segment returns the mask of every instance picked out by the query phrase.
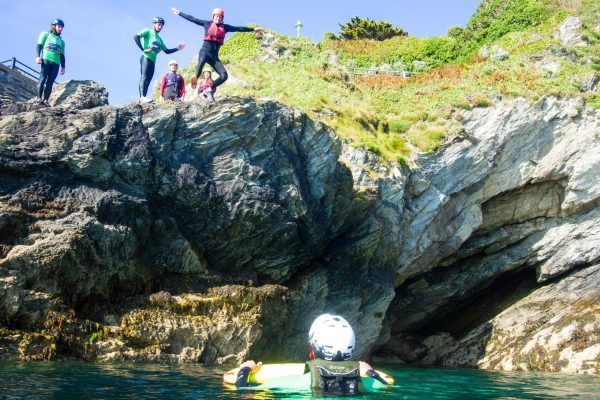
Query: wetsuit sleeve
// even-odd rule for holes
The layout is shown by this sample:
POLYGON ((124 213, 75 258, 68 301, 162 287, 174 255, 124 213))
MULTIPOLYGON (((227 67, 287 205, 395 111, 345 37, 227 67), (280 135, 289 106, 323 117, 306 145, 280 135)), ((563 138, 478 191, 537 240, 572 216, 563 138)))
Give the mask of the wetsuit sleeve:
POLYGON ((165 47, 164 49, 163 47, 163 51, 167 54, 170 54, 175 52, 178 51, 177 48, 168 49, 165 47))
POLYGON ((42 32, 39 37, 38 40, 38 42, 36 46, 36 53, 38 57, 41 57, 43 46, 47 38, 48 34, 48 32, 42 32))
POLYGON ((65 68, 66 59, 65 56, 65 44, 63 40, 62 45, 62 47, 60 57, 60 63, 62 68, 65 68))
POLYGON ((150 31, 149 29, 144 29, 135 35, 134 36, 134 40, 140 49, 143 51, 145 50, 141 42, 141 38, 143 38, 147 37, 150 31))
POLYGON ((242 387, 249 386, 248 378, 252 369, 249 367, 244 367, 239 369, 237 376, 236 382, 235 383, 236 387, 242 387))
POLYGON ((211 22, 212 21, 198 19, 188 14, 186 14, 182 12, 180 12, 180 16, 185 19, 198 25, 204 25, 211 22))
POLYGON ((367 371, 367 376, 373 378, 386 385, 388 384, 379 374, 379 373, 372 369, 371 369, 367 371))
POLYGON ((134 40, 136 44, 137 44, 140 49, 140 50, 144 51, 143 47, 141 43, 141 39, 139 35, 140 34, 136 34, 135 36, 134 34, 134 40))
POLYGON ((238 27, 225 24, 224 25, 225 31, 228 32, 253 32, 254 30, 254 28, 244 27, 238 27))
POLYGON ((166 84, 166 76, 165 74, 162 78, 161 82, 160 91, 160 96, 162 97, 164 95, 164 91, 166 84))

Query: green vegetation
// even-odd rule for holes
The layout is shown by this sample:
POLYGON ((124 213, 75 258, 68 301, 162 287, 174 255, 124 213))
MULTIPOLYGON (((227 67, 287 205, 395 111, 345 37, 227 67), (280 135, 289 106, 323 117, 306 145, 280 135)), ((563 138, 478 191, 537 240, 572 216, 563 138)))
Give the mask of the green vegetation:
POLYGON ((353 40, 368 39, 381 41, 400 36, 408 36, 408 33, 403 29, 393 27, 390 23, 383 21, 373 21, 367 18, 365 20, 357 16, 352 18, 350 22, 344 24, 340 24, 341 29, 340 34, 340 38, 344 40, 353 40))
MULTIPOLYGON (((312 117, 334 128, 339 135, 356 146, 367 148, 388 161, 406 164, 420 152, 430 152, 438 149, 446 136, 460 132, 460 120, 467 109, 492 106, 495 101, 523 97, 534 102, 548 95, 561 97, 582 96, 588 106, 600 108, 600 101, 596 93, 588 93, 583 89, 585 81, 600 75, 600 35, 596 30, 600 5, 595 0, 484 0, 465 27, 452 27, 447 37, 422 38, 399 36, 381 41, 363 39, 351 40, 336 40, 335 34, 327 33, 321 43, 270 33, 259 40, 250 34, 233 34, 221 49, 221 58, 227 65, 231 78, 221 89, 221 93, 273 99, 302 109, 312 117), (579 15, 583 23, 582 34, 590 45, 565 48, 553 34, 568 15, 579 15), (508 53, 507 57, 495 60, 478 55, 483 45, 499 47, 508 53), (353 67, 369 71, 366 75, 351 74, 353 67), (393 74, 403 70, 407 76, 393 74)), ((183 70, 189 79, 193 66, 183 70)))
POLYGON ((549 1, 523 0, 484 0, 479 5, 476 12, 467 24, 466 28, 459 33, 454 30, 455 38, 464 44, 463 51, 463 56, 468 56, 474 54, 478 50, 481 45, 492 43, 509 33, 524 31, 531 27, 539 25, 543 21, 551 16, 552 12, 549 1))

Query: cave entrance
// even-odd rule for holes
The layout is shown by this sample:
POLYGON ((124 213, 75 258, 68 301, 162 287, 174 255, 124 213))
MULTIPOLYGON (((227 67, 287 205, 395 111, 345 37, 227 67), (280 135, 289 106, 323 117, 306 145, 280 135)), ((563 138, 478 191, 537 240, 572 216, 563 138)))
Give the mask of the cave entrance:
POLYGON ((440 332, 448 332, 456 339, 461 338, 483 323, 490 320, 513 304, 525 297, 542 285, 537 283, 535 268, 528 267, 503 274, 491 282, 488 287, 467 301, 462 307, 423 327, 414 332, 420 336, 425 337, 440 332))

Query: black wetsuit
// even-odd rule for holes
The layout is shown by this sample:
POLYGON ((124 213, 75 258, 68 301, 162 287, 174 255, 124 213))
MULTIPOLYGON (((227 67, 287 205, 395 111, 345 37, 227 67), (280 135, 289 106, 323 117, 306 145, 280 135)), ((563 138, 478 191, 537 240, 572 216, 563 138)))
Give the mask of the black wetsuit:
MULTIPOLYGON (((140 96, 146 96, 148 91, 149 86, 154 74, 155 68, 155 62, 151 60, 147 57, 142 54, 140 61, 140 68, 141 76, 139 84, 139 90, 140 96)), ((136 34, 134 37, 134 41, 143 52, 145 50, 142 45, 140 36, 136 34)), ((176 52, 178 48, 164 49, 165 54, 170 54, 176 52)))
MULTIPOLYGON (((224 83, 228 79, 228 75, 226 69, 219 59, 218 55, 221 44, 217 42, 208 40, 204 40, 203 45, 199 52, 198 61, 195 72, 196 79, 201 75, 204 65, 208 64, 218 73, 219 77, 218 79, 214 80, 212 87, 213 91, 220 85, 224 83)), ((180 12, 180 16, 189 21, 204 27, 205 36, 213 22, 214 21, 198 19, 190 15, 180 12)), ((253 32, 254 28, 232 26, 227 24, 222 24, 225 31, 225 33, 232 32, 253 32)))
MULTIPOLYGON (((60 67, 65 67, 65 58, 64 54, 60 54, 60 65, 54 62, 42 58, 40 77, 37 87, 37 94, 38 98, 45 100, 49 99, 52 92, 54 82, 59 72, 60 67)), ((42 50, 42 45, 38 44, 36 47, 37 56, 41 58, 42 50)))

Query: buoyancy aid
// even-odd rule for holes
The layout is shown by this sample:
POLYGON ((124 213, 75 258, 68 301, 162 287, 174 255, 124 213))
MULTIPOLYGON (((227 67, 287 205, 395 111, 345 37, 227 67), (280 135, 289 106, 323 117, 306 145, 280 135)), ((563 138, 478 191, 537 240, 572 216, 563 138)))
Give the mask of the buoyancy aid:
POLYGON ((222 45, 224 42, 226 32, 223 24, 216 24, 212 22, 204 37, 204 41, 211 41, 216 42, 222 45))
POLYGON ((178 92, 180 88, 181 78, 179 74, 177 73, 172 73, 170 72, 166 74, 166 81, 165 88, 171 88, 173 91, 178 92))
POLYGON ((199 92, 200 92, 212 86, 214 82, 213 81, 210 77, 209 79, 202 79, 199 86, 199 92))
POLYGON ((355 361, 331 361, 317 359, 306 362, 311 375, 311 389, 318 392, 340 395, 357 395, 363 393, 362 382, 360 376, 359 363, 355 361))

